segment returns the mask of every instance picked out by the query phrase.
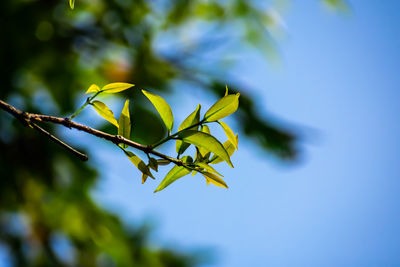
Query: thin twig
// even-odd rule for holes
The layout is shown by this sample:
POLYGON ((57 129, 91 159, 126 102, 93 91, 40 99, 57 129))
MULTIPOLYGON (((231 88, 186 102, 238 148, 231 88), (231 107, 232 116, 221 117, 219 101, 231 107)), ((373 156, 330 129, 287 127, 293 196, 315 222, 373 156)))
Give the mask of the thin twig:
POLYGON ((83 161, 87 161, 88 160, 88 156, 86 154, 82 153, 75 149, 56 137, 45 130, 35 123, 31 123, 30 125, 41 133, 45 135, 55 142, 74 154, 80 159, 83 161))

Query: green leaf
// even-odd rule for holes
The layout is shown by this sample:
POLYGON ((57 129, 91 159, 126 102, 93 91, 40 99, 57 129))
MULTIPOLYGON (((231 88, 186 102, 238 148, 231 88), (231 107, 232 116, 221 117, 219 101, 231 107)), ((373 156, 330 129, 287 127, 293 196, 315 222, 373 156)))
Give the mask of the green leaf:
POLYGON ((233 169, 233 165, 231 161, 228 153, 220 142, 214 137, 206 133, 192 130, 187 130, 178 134, 178 137, 182 139, 184 141, 188 143, 190 143, 200 148, 204 148, 225 160, 233 169))
POLYGON ((207 125, 203 125, 202 124, 201 129, 200 131, 211 135, 211 133, 209 127, 207 125))
POLYGON ((224 96, 227 96, 229 94, 227 84, 226 86, 226 91, 224 96))
POLYGON ((99 85, 98 87, 96 84, 92 84, 88 89, 85 94, 94 93, 96 93, 100 91, 99 85))
POLYGON ((160 115, 166 126, 169 132, 171 132, 173 127, 173 114, 171 109, 167 102, 161 97, 157 95, 151 93, 144 90, 142 90, 143 94, 150 100, 160 115))
MULTIPOLYGON (((200 112, 201 106, 200 103, 196 108, 181 124, 178 129, 178 131, 185 130, 186 130, 191 126, 196 124, 199 123, 200 116, 200 112)), ((192 130, 196 128, 191 128, 192 130)))
POLYGON ((211 183, 217 186, 221 187, 228 188, 227 184, 219 177, 213 173, 206 172, 202 173, 205 178, 206 178, 207 184, 211 183))
POLYGON ((117 127, 119 127, 117 120, 115 118, 113 113, 103 102, 95 100, 96 101, 91 102, 91 104, 95 109, 98 113, 98 114, 108 121, 113 124, 117 127))
POLYGON ((128 89, 134 86, 134 84, 124 83, 119 82, 115 83, 111 83, 104 86, 101 90, 105 93, 117 93, 128 89))
POLYGON ((238 146, 237 140, 233 132, 227 124, 222 121, 218 121, 218 122, 222 127, 225 133, 229 140, 234 146, 236 150, 238 149, 237 144, 238 146))
POLYGON ((154 192, 155 193, 162 190, 178 179, 186 175, 190 174, 191 170, 188 169, 183 166, 181 166, 175 165, 167 174, 163 180, 154 192))
POLYGON ((237 110, 239 104, 239 100, 238 100, 240 95, 238 92, 235 96, 233 94, 225 96, 219 100, 208 110, 204 116, 205 121, 209 122, 214 121, 216 121, 225 117, 233 113, 237 110))
MULTIPOLYGON (((131 124, 129 110, 129 100, 126 100, 125 104, 121 112, 118 123, 119 126, 118 131, 118 135, 120 135, 128 139, 130 139, 131 128, 131 124)), ((125 144, 122 144, 123 149, 129 147, 125 144)))
POLYGON ((202 168, 206 170, 207 172, 214 173, 218 175, 223 177, 223 175, 217 172, 214 168, 203 162, 199 162, 195 164, 202 168))
MULTIPOLYGON (((230 157, 231 156, 232 156, 235 150, 235 148, 233 144, 228 140, 229 141, 224 142, 223 146, 228 153, 230 157)), ((215 155, 210 159, 209 163, 212 164, 216 164, 221 162, 224 161, 222 158, 216 155, 215 155)), ((235 139, 237 140, 236 143, 238 142, 238 135, 236 135, 235 139)))
POLYGON ((124 152, 131 162, 144 174, 151 177, 151 178, 155 179, 151 172, 150 171, 148 166, 137 156, 133 153, 129 151, 125 150, 124 151, 124 152))
MULTIPOLYGON (((178 129, 178 131, 181 131, 190 127, 191 126, 196 124, 199 123, 200 115, 200 110, 201 108, 200 103, 195 110, 182 122, 178 129)), ((177 140, 176 143, 176 152, 180 155, 184 153, 186 149, 191 145, 180 140, 177 140)), ((196 128, 190 128, 197 130, 198 128, 198 126, 194 127, 196 128)))
POLYGON ((74 9, 75 1, 76 0, 69 0, 69 4, 71 9, 73 10, 74 9))
POLYGON ((149 167, 155 171, 158 172, 158 161, 155 159, 150 157, 149 160, 149 167))
MULTIPOLYGON (((204 148, 199 148, 199 152, 203 160, 204 159, 208 159, 206 155, 207 155, 208 152, 209 154, 209 150, 204 148)), ((211 133, 209 127, 206 125, 202 125, 200 131, 211 135, 211 133)))

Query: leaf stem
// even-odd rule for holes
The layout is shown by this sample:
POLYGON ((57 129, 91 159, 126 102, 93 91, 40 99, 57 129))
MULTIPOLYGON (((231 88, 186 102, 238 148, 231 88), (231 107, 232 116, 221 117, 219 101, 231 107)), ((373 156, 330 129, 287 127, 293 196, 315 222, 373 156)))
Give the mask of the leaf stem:
POLYGON ((85 102, 76 112, 72 114, 69 118, 71 120, 77 116, 88 104, 90 104, 93 99, 102 92, 104 91, 101 90, 97 92, 92 96, 87 98, 85 102))
POLYGON ((206 122, 204 119, 199 122, 183 129, 173 134, 169 135, 165 138, 156 143, 157 144, 152 145, 152 148, 155 148, 159 146, 172 139, 177 139, 176 136, 180 133, 186 130, 188 130, 192 128, 203 124, 204 123, 209 123, 211 122, 206 122))

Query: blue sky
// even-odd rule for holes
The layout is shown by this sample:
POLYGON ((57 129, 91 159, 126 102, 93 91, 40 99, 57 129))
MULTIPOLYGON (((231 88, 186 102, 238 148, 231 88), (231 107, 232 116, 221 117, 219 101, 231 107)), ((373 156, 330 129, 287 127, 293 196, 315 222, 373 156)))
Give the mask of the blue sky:
MULTIPOLYGON (((188 251, 205 248, 215 253, 215 263, 209 266, 396 266, 400 263, 400 188, 400 128, 398 118, 400 111, 400 51, 400 21, 398 17, 399 1, 374 2, 368 1, 351 1, 352 15, 338 15, 324 9, 313 0, 294 4, 286 14, 287 38, 280 42, 282 65, 271 65, 262 58, 249 55, 237 69, 237 76, 257 90, 252 92, 259 100, 258 106, 265 111, 297 126, 304 136, 302 161, 298 164, 286 166, 267 156, 242 135, 239 152, 233 156, 235 170, 228 167, 219 168, 225 175, 229 190, 205 185, 204 180, 197 176, 183 178, 164 191, 156 194, 151 193, 158 184, 152 181, 140 186, 138 173, 118 151, 105 146, 98 150, 97 162, 103 163, 112 158, 102 174, 103 178, 94 193, 99 202, 122 215, 127 222, 150 221, 155 225, 154 243, 168 245, 188 251)), ((198 101, 205 107, 211 103, 204 94, 172 96, 168 99, 173 105, 184 98, 187 105, 175 108, 188 114, 198 101)))
MULTIPOLYGON (((188 251, 205 249, 213 254, 215 262, 209 266, 235 267, 250 266, 400 266, 400 139, 400 126, 398 118, 400 111, 400 36, 399 1, 371 1, 351 0, 352 15, 339 15, 323 9, 316 1, 306 0, 294 3, 286 15, 287 37, 279 43, 282 62, 279 66, 268 64, 264 58, 249 55, 236 70, 238 78, 256 89, 250 93, 257 97, 261 111, 281 118, 297 127, 304 135, 302 160, 298 164, 284 165, 264 153, 242 135, 238 151, 232 158, 236 168, 219 168, 225 175, 230 190, 206 185, 199 176, 182 178, 164 191, 152 194, 158 182, 151 181, 141 186, 138 172, 119 150, 88 137, 86 142, 96 144, 90 164, 103 166, 102 179, 93 193, 99 203, 121 215, 127 223, 151 222, 156 227, 152 237, 155 246, 160 244, 188 251)), ((193 95, 185 93, 168 97, 176 113, 189 114, 198 102, 205 108, 212 104, 207 95, 197 92, 193 95), (186 105, 177 105, 184 98, 186 105)), ((226 120, 236 129, 234 120, 226 120)), ((162 171, 157 177, 163 177, 162 171)))

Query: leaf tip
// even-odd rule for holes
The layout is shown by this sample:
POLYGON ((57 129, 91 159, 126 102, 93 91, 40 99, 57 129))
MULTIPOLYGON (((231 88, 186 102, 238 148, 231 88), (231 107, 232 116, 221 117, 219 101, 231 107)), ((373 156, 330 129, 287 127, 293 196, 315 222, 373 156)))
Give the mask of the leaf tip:
POLYGON ((98 87, 96 84, 92 84, 87 90, 85 93, 86 94, 98 92, 100 91, 99 85, 98 87))
POLYGON ((69 3, 71 10, 73 10, 74 9, 75 1, 76 0, 70 0, 69 3))

